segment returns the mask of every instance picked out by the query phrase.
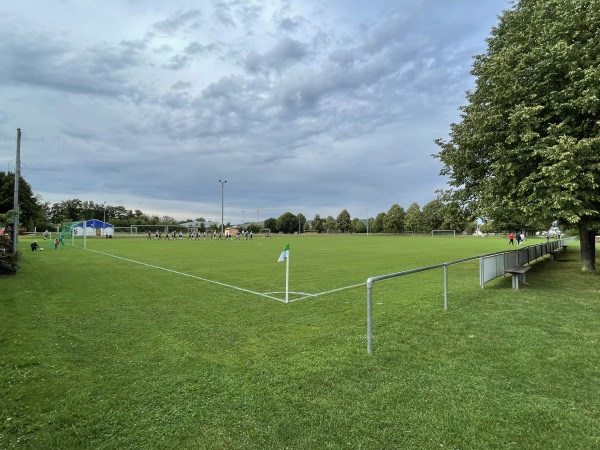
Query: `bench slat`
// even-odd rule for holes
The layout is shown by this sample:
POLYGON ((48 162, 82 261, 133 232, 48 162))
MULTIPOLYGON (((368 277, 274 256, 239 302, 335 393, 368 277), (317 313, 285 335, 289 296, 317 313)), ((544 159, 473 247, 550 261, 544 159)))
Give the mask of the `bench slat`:
POLYGON ((510 269, 505 270, 505 273, 517 274, 521 274, 526 272, 531 269, 531 266, 521 266, 517 267, 514 267, 510 269))

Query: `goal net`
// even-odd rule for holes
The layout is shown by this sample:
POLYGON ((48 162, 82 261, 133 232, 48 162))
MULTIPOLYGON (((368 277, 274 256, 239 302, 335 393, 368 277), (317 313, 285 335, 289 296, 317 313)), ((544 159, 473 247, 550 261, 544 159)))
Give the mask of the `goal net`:
POLYGON ((271 230, 266 228, 264 228, 259 230, 259 235, 263 236, 264 237, 269 237, 271 234, 271 230))
POLYGON ((437 236, 446 237, 455 237, 455 230, 432 230, 431 233, 432 237, 439 237, 437 236))

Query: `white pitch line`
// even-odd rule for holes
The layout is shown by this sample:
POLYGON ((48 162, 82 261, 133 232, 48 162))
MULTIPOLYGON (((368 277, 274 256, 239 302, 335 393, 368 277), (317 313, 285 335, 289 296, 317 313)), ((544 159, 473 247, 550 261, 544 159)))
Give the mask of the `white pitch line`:
POLYGON ((363 286, 366 286, 366 282, 358 284, 352 285, 351 285, 322 292, 313 294, 307 294, 303 297, 302 297, 295 299, 290 300, 289 303, 294 302, 306 299, 307 298, 312 298, 332 293, 350 289, 363 286))
POLYGON ((214 284, 233 289, 267 298, 282 302, 285 301, 275 297, 271 296, 267 294, 260 293, 236 286, 212 280, 207 279, 193 275, 162 267, 114 255, 96 250, 86 249, 86 250, 104 255, 129 262, 145 266, 188 277, 214 284))
MULTIPOLYGON (((148 267, 149 267, 184 276, 214 284, 233 289, 263 297, 278 301, 283 303, 285 300, 273 296, 268 293, 263 293, 252 291, 247 289, 232 285, 212 280, 166 268, 114 255, 96 250, 88 249, 84 249, 86 250, 107 256, 148 267)), ((302 297, 289 300, 289 303, 300 301, 308 298, 312 298, 358 287, 367 285, 365 283, 361 283, 312 294, 301 292, 290 292, 292 293, 305 295, 302 297)), ((274 294, 279 292, 270 292, 274 294)))

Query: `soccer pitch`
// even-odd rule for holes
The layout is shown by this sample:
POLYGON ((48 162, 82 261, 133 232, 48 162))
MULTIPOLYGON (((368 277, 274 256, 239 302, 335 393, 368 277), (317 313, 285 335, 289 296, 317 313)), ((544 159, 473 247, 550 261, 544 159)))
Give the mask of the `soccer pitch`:
POLYGON ((320 236, 279 236, 237 241, 159 241, 142 238, 89 239, 55 249, 45 242, 45 252, 27 252, 28 239, 21 240, 22 257, 19 275, 1 278, 0 334, 3 350, 0 360, 0 448, 229 448, 233 449, 408 448, 597 448, 600 444, 599 351, 597 321, 600 308, 599 278, 579 273, 577 248, 571 248, 555 262, 540 260, 528 274, 528 285, 515 292, 509 278, 495 280, 480 288, 477 260, 449 267, 450 309, 443 311, 443 272, 439 269, 376 283, 374 290, 374 354, 366 353, 366 279, 370 277, 508 249, 506 238, 324 235, 320 236), (276 262, 286 243, 290 244, 290 304, 284 304, 285 264, 276 262))
MULTIPOLYGON (((100 239, 87 239, 85 243, 86 249, 101 259, 105 257, 106 264, 115 264, 117 259, 126 266, 145 266, 149 271, 162 270, 201 282, 219 285, 223 288, 237 290, 248 294, 282 301, 285 287, 285 264, 277 264, 277 258, 285 245, 291 244, 290 286, 291 301, 297 301, 364 286, 368 277, 444 262, 465 257, 508 249, 503 239, 460 239, 411 237, 321 235, 317 236, 295 236, 267 238, 259 237, 249 241, 239 240, 194 240, 100 239)), ((75 247, 83 248, 84 244, 82 237, 75 240, 75 247)))

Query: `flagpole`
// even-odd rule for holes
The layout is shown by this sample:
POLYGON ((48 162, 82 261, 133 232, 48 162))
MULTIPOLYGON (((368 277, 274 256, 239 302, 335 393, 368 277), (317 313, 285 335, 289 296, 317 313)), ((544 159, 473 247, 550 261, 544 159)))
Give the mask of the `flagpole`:
POLYGON ((289 259, 290 261, 289 251, 286 260, 286 295, 285 300, 286 304, 288 303, 289 295, 289 259))
POLYGON ((285 303, 289 303, 289 262, 290 256, 289 247, 289 243, 288 243, 280 255, 278 259, 278 262, 283 262, 285 259, 286 263, 286 282, 285 299, 285 303))

